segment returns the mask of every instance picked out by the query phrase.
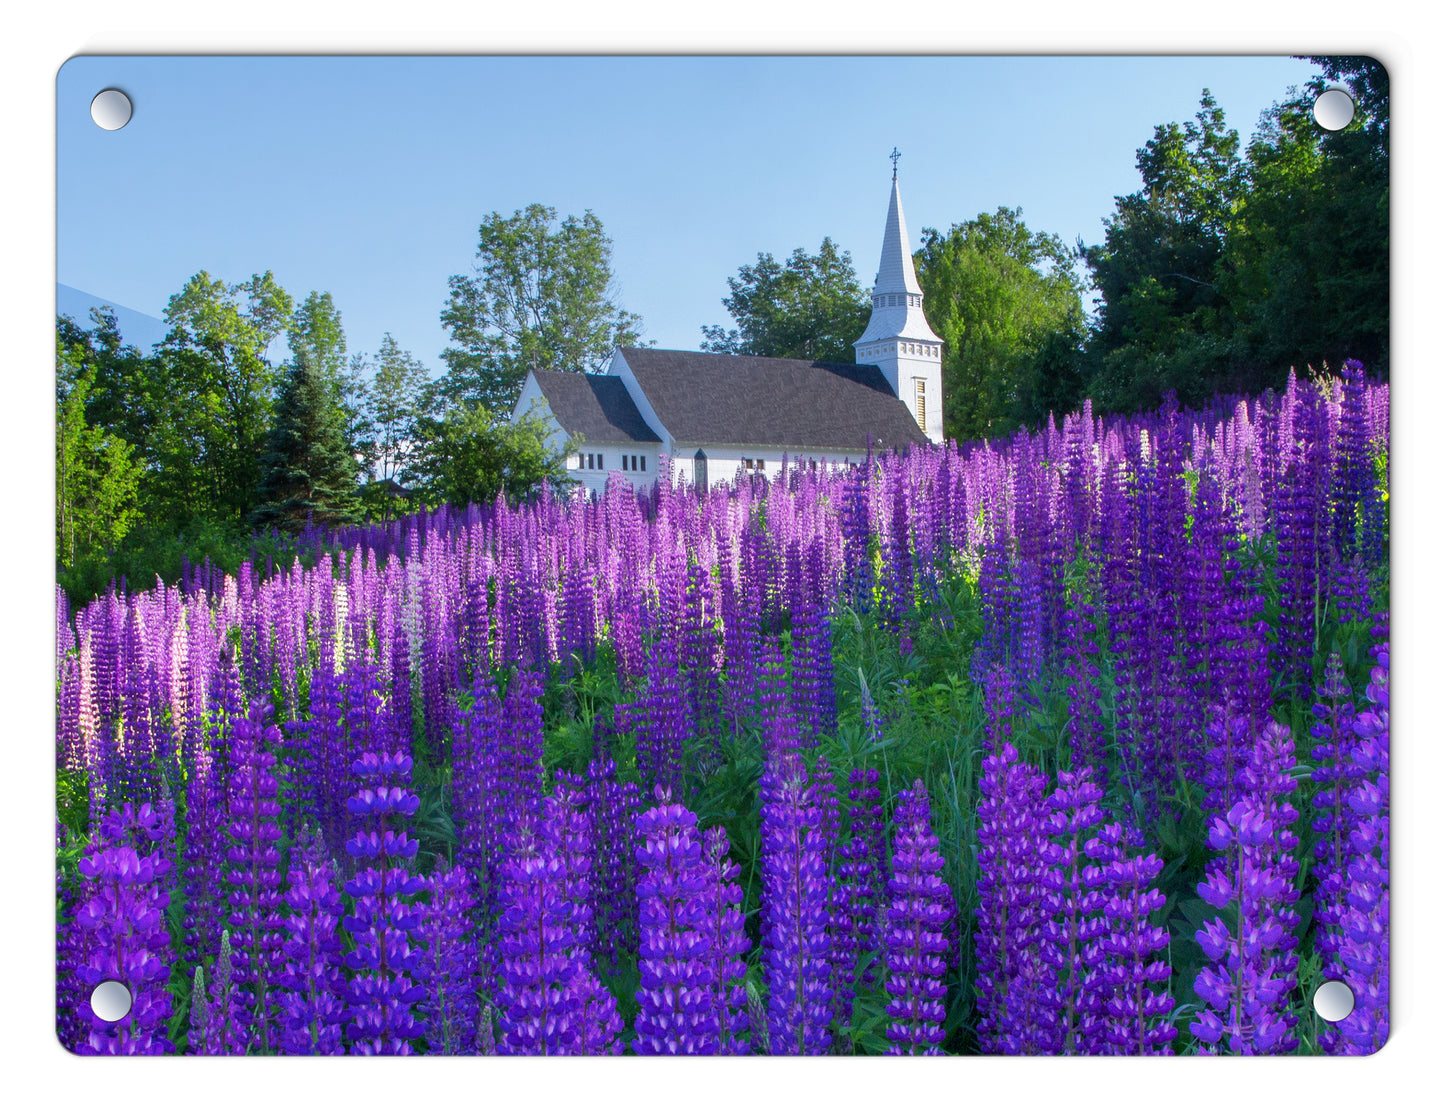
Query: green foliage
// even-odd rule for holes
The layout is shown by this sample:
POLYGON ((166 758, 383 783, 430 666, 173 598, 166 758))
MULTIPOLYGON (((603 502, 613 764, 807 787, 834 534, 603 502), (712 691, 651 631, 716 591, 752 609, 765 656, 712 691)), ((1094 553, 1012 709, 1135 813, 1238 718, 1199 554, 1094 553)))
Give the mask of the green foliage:
POLYGON ((265 569, 266 563, 288 566, 297 558, 306 566, 312 566, 320 552, 313 546, 300 551, 288 534, 254 533, 242 522, 218 522, 210 518, 198 516, 178 525, 168 521, 146 522, 134 527, 115 548, 76 559, 74 564, 57 572, 57 581, 73 604, 80 604, 108 590, 112 584, 144 589, 155 585, 158 578, 167 584, 179 581, 186 561, 195 566, 209 560, 212 566, 234 575, 245 560, 265 569))
POLYGON ((1160 125, 1137 157, 1143 188, 1116 201, 1115 213, 1107 220, 1104 243, 1082 250, 1102 305, 1086 349, 1087 389, 1099 411, 1128 411, 1155 406, 1168 388, 1185 404, 1198 405, 1217 392, 1253 392, 1282 385, 1290 366, 1338 366, 1348 357, 1361 359, 1375 376, 1388 378, 1388 76, 1373 58, 1311 58, 1325 73, 1266 112, 1242 159, 1237 131, 1226 128, 1222 111, 1206 89, 1193 123, 1160 125), (1355 120, 1339 133, 1326 133, 1313 120, 1312 103, 1328 79, 1348 84, 1358 105, 1355 120))
POLYGON ((914 256, 929 324, 944 342, 943 373, 945 436, 963 440, 1003 433, 1023 423, 1035 423, 1052 409, 1066 411, 1078 403, 1078 351, 1083 335, 1082 287, 1074 268, 1075 256, 1056 235, 1028 231, 1020 209, 1000 208, 942 232, 925 227, 922 249, 914 256))
POLYGON ((125 438, 87 423, 86 408, 96 381, 96 369, 80 352, 61 349, 58 356, 62 369, 57 378, 56 472, 56 551, 58 568, 68 569, 85 560, 112 550, 121 543, 139 517, 137 498, 143 471, 125 438))
POLYGON ((258 528, 278 527, 295 533, 310 523, 327 526, 358 521, 357 475, 360 465, 348 441, 345 405, 345 341, 340 318, 329 295, 312 292, 296 315, 290 335, 292 360, 286 369, 277 400, 274 421, 260 458, 261 476, 257 491, 257 504, 249 519, 258 528))
POLYGON ((410 464, 419 433, 418 426, 430 413, 432 383, 424 365, 407 351, 401 349, 390 333, 386 333, 373 361, 367 364, 371 369, 371 378, 366 400, 366 441, 362 450, 367 463, 379 480, 396 479, 410 464))
POLYGON ((1090 344, 1101 362, 1091 396, 1107 410, 1156 403, 1163 390, 1173 388, 1187 400, 1199 400, 1195 383, 1219 378, 1207 372, 1216 353, 1205 340, 1218 336, 1225 305, 1217 283, 1228 223, 1247 182, 1236 131, 1225 127, 1223 111, 1206 88, 1193 122, 1160 125, 1136 158, 1144 187, 1130 196, 1116 198, 1116 211, 1105 223, 1105 241, 1082 252, 1103 302, 1090 344))
POLYGON ((566 457, 572 445, 551 446, 551 428, 544 419, 533 414, 522 415, 516 422, 499 419, 481 405, 456 405, 441 419, 426 420, 414 460, 403 476, 430 505, 445 502, 458 506, 492 501, 500 492, 512 500, 528 496, 545 484, 562 491, 571 481, 566 476, 566 457))
POLYGON ((448 368, 441 388, 449 403, 499 412, 511 409, 530 370, 599 371, 614 347, 637 344, 642 320, 615 305, 610 240, 592 211, 556 222, 556 209, 535 203, 507 218, 493 211, 480 226, 474 276, 454 275, 449 279, 450 299, 440 316, 453 342, 441 355, 448 368))
POLYGON ((267 357, 267 348, 290 326, 294 303, 269 272, 231 286, 200 271, 169 301, 164 317, 171 330, 151 361, 157 424, 152 454, 160 487, 148 501, 163 516, 184 517, 200 513, 220 519, 243 518, 252 509, 260 473, 259 458, 270 428, 275 371, 267 357))
POLYGON ((863 332, 869 318, 870 302, 858 282, 849 252, 840 252, 830 238, 824 238, 816 255, 809 255, 799 246, 782 265, 769 253, 759 253, 755 264, 740 266, 737 277, 728 277, 730 295, 722 302, 739 327, 703 326, 703 351, 847 363, 855 362, 854 342, 863 332))

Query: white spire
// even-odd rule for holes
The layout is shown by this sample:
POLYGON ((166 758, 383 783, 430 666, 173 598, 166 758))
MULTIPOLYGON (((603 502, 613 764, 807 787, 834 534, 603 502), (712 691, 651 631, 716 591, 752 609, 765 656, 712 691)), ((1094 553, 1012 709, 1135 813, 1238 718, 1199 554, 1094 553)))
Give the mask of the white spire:
POLYGON ((921 295, 921 288, 918 284, 911 254, 908 249, 909 240, 895 170, 879 266, 873 292, 877 294, 907 292, 921 295))
POLYGON ((897 338, 936 343, 941 342, 928 325, 922 309, 922 289, 917 281, 895 168, 879 265, 872 293, 873 310, 867 327, 856 345, 870 344, 880 340, 897 338))

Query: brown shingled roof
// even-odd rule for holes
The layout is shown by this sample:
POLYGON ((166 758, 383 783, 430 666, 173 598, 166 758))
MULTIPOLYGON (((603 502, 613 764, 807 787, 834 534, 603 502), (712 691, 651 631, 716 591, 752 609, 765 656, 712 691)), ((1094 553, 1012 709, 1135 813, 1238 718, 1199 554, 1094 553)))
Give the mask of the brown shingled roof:
POLYGON ((567 434, 580 436, 589 441, 613 442, 660 443, 660 437, 646 424, 621 379, 615 376, 560 372, 533 371, 539 386, 556 420, 567 434))
POLYGON ((628 347, 621 351, 659 420, 678 443, 729 444, 865 451, 870 441, 876 450, 928 442, 907 406, 896 397, 877 366, 628 347))

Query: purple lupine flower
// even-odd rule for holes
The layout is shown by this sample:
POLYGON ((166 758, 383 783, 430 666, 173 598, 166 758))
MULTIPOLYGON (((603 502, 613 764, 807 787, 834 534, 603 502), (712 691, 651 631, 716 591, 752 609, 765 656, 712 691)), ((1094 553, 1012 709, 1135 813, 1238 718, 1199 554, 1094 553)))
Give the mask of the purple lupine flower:
POLYGON ((1176 1032, 1168 1017, 1175 1003, 1167 988, 1171 973, 1170 965, 1155 956, 1169 945, 1168 930, 1150 923, 1150 916, 1164 906, 1165 896, 1150 885, 1164 865, 1156 855, 1131 855, 1129 841, 1121 824, 1106 824, 1084 848, 1095 864, 1086 871, 1086 879, 1100 895, 1097 936, 1084 952, 1085 974, 1081 991, 1088 1008, 1082 1032, 1086 1052, 1137 1055, 1167 1055, 1176 1032))
POLYGON ((1347 798, 1351 824, 1341 910, 1332 929, 1340 935, 1333 968, 1326 968, 1325 976, 1337 975, 1349 985, 1356 999, 1351 1014, 1322 1035, 1322 1047, 1332 1053, 1369 1054, 1382 1047, 1389 1034, 1390 891, 1389 886, 1389 646, 1381 643, 1373 651, 1376 660, 1366 692, 1371 706, 1357 714, 1351 726, 1357 742, 1349 753, 1357 779, 1347 798))
POLYGON ((877 769, 852 769, 849 773, 848 837, 838 848, 838 880, 833 939, 835 1018, 843 1028, 851 1024, 853 1002, 861 985, 869 985, 881 948, 878 926, 884 889, 886 884, 883 810, 880 800, 877 769))
POLYGON ((229 815, 227 859, 231 866, 227 899, 241 1003, 253 1028, 258 1049, 264 1054, 275 1046, 274 1002, 269 994, 281 967, 281 859, 278 847, 282 834, 277 820, 281 812, 277 799, 278 782, 272 771, 276 761, 273 749, 281 742, 280 731, 269 721, 271 707, 262 697, 254 701, 247 716, 234 724, 231 780, 228 801, 229 815))
POLYGON ((607 1056, 620 1055, 623 1048, 621 1036, 623 1024, 615 997, 604 987, 589 968, 579 965, 571 987, 577 1000, 581 1035, 576 1048, 576 1054, 591 1056, 607 1056))
POLYGON ((1041 872, 1056 865, 1057 854, 1040 830, 1045 819, 1044 779, 1033 767, 1021 761, 1011 743, 1004 741, 1000 749, 983 760, 978 811, 978 903, 975 928, 977 1025, 980 1047, 986 1053, 1028 1053, 1043 1050, 1056 1034, 1057 985, 1057 960, 1049 960, 1052 943, 1045 932, 1045 917, 1040 906, 1041 872))
POLYGON ((1015 667, 1026 685, 1041 678, 1045 664, 1047 612, 1040 572, 1032 562, 1021 561, 1016 569, 1017 581, 1017 621, 1019 644, 1015 667))
POLYGON ((1316 401, 1311 400, 1294 414, 1288 440, 1280 445, 1284 466, 1280 479, 1281 494, 1277 511, 1277 574, 1280 590, 1280 617, 1277 628, 1279 667, 1288 683, 1303 684, 1309 676, 1314 647, 1314 615, 1319 584, 1318 573, 1324 529, 1327 498, 1329 439, 1325 413, 1316 401))
POLYGON ((533 819, 504 834, 508 848, 500 870, 502 890, 496 947, 499 958, 500 974, 496 997, 502 1035, 497 1052, 506 1055, 553 1055, 577 1053, 581 1040, 580 1001, 574 986, 579 970, 572 906, 562 897, 563 867, 558 849, 541 838, 533 819))
POLYGON ((350 831, 350 823, 345 811, 345 801, 350 792, 349 765, 357 754, 351 752, 346 725, 345 691, 327 660, 326 642, 323 641, 322 662, 312 671, 309 695, 309 717, 304 726, 304 746, 301 766, 309 789, 304 814, 319 825, 328 844, 341 845, 350 831))
POLYGON ((1094 607, 1081 599, 1075 599, 1064 615, 1065 644, 1063 673, 1068 678, 1069 718, 1070 739, 1073 758, 1077 765, 1090 767, 1102 780, 1104 772, 1104 722, 1101 707, 1100 670, 1096 661, 1099 651, 1094 607))
POLYGON ((703 898, 707 900, 704 928, 709 949, 711 995, 718 1023, 719 1054, 745 1055, 749 1052, 747 998, 745 983, 747 970, 746 957, 751 945, 744 929, 741 888, 736 882, 742 868, 728 858, 729 841, 725 830, 719 824, 705 832, 703 863, 710 882, 703 898))
POLYGON ((1101 912, 1107 896, 1097 883, 1097 869, 1090 870, 1086 848, 1105 815, 1099 806, 1104 794, 1094 781, 1090 768, 1074 771, 1059 771, 1056 790, 1046 800, 1049 811, 1042 829, 1060 848, 1056 870, 1047 877, 1053 881, 1041 892, 1041 904, 1049 919, 1043 926, 1059 956, 1059 1052, 1070 1055, 1093 1053, 1099 1046, 1100 998, 1085 988, 1091 962, 1086 960, 1096 954, 1096 941, 1106 928, 1101 912))
POLYGON ((1370 590, 1369 577, 1361 559, 1357 557, 1336 567, 1330 583, 1330 594, 1338 620, 1342 623, 1367 623, 1370 618, 1370 590))
POLYGON ((845 483, 841 511, 841 529, 844 546, 844 580, 849 603, 857 613, 864 614, 870 610, 873 602, 872 561, 869 548, 870 528, 867 485, 873 470, 873 462, 870 444, 867 462, 852 468, 845 483))
POLYGON ((1286 1004, 1296 983, 1293 929, 1300 918, 1291 908, 1298 895, 1296 880, 1298 861, 1291 855, 1297 840, 1289 828, 1297 816, 1289 800, 1295 746, 1288 727, 1271 722, 1256 740, 1244 778, 1244 794, 1224 816, 1215 816, 1209 829, 1209 844, 1218 854, 1198 892, 1212 907, 1237 909, 1237 925, 1233 933, 1221 917, 1208 922, 1196 935, 1209 963, 1199 974, 1194 985, 1205 1004, 1189 1029, 1209 1048, 1223 1044, 1233 1053, 1245 1055, 1287 1053, 1298 1044, 1291 1032, 1297 1020, 1286 1004))
POLYGON ((775 1055, 808 1055, 825 1053, 830 1045, 831 1002, 828 918, 829 897, 821 810, 800 758, 785 750, 769 761, 761 780, 763 904, 769 909, 763 927, 763 963, 768 992, 768 1033, 770 1052, 775 1055))
POLYGON ((921 780, 915 780, 913 789, 900 792, 896 823, 884 945, 887 953, 887 975, 884 986, 891 998, 885 1009, 892 1022, 886 1028, 892 1054, 939 1054, 944 1035, 946 955, 950 945, 944 934, 952 916, 953 896, 942 876, 944 862, 930 824, 928 792, 921 780))
POLYGON ((707 897, 710 883, 693 812, 671 801, 665 789, 658 788, 656 805, 636 817, 639 923, 640 983, 633 1049, 639 1055, 708 1055, 719 1050, 719 1024, 712 989, 707 897))
POLYGON ((182 857, 182 887, 185 912, 182 925, 183 955, 187 963, 199 968, 204 959, 218 950, 223 908, 222 865, 225 858, 225 830, 223 825, 227 807, 225 789, 219 777, 215 756, 206 747, 198 747, 186 788, 186 834, 182 857))
POLYGON ((212 1022, 210 1005, 206 992, 203 969, 198 963, 194 972, 190 1003, 188 1029, 188 1048, 192 1054, 198 1054, 205 1045, 212 1022))
POLYGON ((495 1032, 495 1010, 491 1004, 482 1006, 478 1014, 476 1052, 477 1056, 492 1056, 496 1055, 495 1032))
POLYGON ((429 1053, 451 1055, 470 1053, 475 1043, 479 980, 478 956, 471 938, 474 903, 468 871, 459 866, 445 870, 439 857, 436 868, 425 884, 430 896, 415 934, 421 953, 416 977, 429 988, 429 1003, 426 1010, 425 1031, 429 1053))
POLYGON ((1371 495, 1375 495, 1370 455, 1364 366, 1358 360, 1350 359, 1342 367, 1343 384, 1339 427, 1331 486, 1331 537, 1336 554, 1346 559, 1359 549, 1357 530, 1361 509, 1371 495))
POLYGON ((471 876, 481 918, 485 918, 495 903, 498 870, 501 857, 501 833, 506 824, 499 821, 498 808, 505 804, 500 750, 501 704, 489 679, 480 678, 472 689, 469 707, 459 714, 453 733, 453 819, 458 838, 456 861, 471 876))
POLYGON ((155 1055, 174 1050, 166 1034, 172 1005, 167 987, 171 957, 164 913, 170 899, 166 880, 171 864, 159 846, 164 836, 161 817, 146 803, 139 808, 126 804, 105 818, 88 854, 79 861, 78 870, 85 883, 72 928, 83 935, 76 948, 83 957, 75 972, 82 994, 79 1011, 90 1027, 76 1052, 83 1055, 155 1055), (112 1024, 92 1014, 88 1000, 95 985, 112 980, 123 983, 131 996, 131 1008, 124 1018, 112 1024))
POLYGON ((1011 737, 1015 704, 1015 682, 1011 673, 1001 665, 995 665, 988 669, 984 679, 984 697, 986 713, 985 735, 992 753, 1000 753, 1011 737))
POLYGON ((572 908, 572 929, 578 962, 589 969, 593 967, 592 952, 595 934, 591 881, 593 868, 592 845, 592 822, 585 805, 585 796, 576 783, 568 784, 562 774, 552 797, 543 801, 541 836, 550 847, 554 847, 560 864, 562 898, 572 908))
POLYGON ((884 569, 887 606, 884 615, 888 628, 899 629, 914 603, 914 572, 908 508, 909 504, 906 484, 896 480, 893 484, 890 525, 885 551, 884 569))
POLYGON ((1342 935, 1340 924, 1346 909, 1345 892, 1349 853, 1349 838, 1353 824, 1348 799, 1358 780, 1358 769, 1349 754, 1356 739, 1353 730, 1355 710, 1339 654, 1331 654, 1312 709, 1315 720, 1309 731, 1317 743, 1311 751, 1316 764, 1311 779, 1322 788, 1312 799, 1315 815, 1311 825, 1318 838, 1314 847, 1316 887, 1316 951, 1321 955, 1323 976, 1338 978, 1342 973, 1336 958, 1342 935))
POLYGON ((509 685, 503 705, 503 721, 508 728, 502 739, 504 753, 502 788, 510 800, 510 822, 537 815, 542 794, 544 737, 542 697, 545 685, 543 675, 535 671, 521 671, 516 674, 509 685))
MULTIPOLYGON (((204 1000, 198 1003, 196 996, 192 1001, 193 1019, 188 1050, 192 1055, 214 1056, 235 1056, 247 1053, 251 1045, 251 1036, 247 1029, 247 1019, 239 999, 234 971, 234 957, 228 931, 222 930, 217 959, 212 966, 209 988, 204 1000), (195 1018, 199 1005, 201 1020, 195 1018)), ((205 986, 202 972, 199 966, 196 972, 197 994, 205 986)))
POLYGON ((592 842, 593 860, 591 884, 598 916, 595 926, 593 957, 596 968, 615 976, 621 973, 626 955, 635 954, 637 943, 636 859, 631 849, 634 816, 639 808, 639 792, 636 783, 617 781, 614 761, 607 759, 589 764, 586 808, 594 819, 596 835, 592 842))
POLYGON ((345 989, 341 944, 336 933, 344 913, 336 881, 336 866, 327 856, 319 832, 304 833, 288 877, 286 900, 290 912, 284 923, 287 933, 282 949, 284 964, 276 977, 280 989, 280 1047, 283 1053, 297 1055, 326 1055, 340 1053, 345 989))
POLYGON ((364 785, 348 800, 348 809, 362 827, 344 846, 358 865, 357 873, 344 888, 355 900, 355 910, 343 923, 353 941, 344 961, 353 972, 347 987, 348 1019, 346 1034, 352 1041, 352 1055, 411 1055, 411 1041, 424 1033, 411 1007, 424 999, 427 990, 412 977, 418 958, 411 941, 421 919, 419 909, 408 901, 426 885, 424 879, 412 876, 404 863, 415 856, 419 844, 404 827, 421 802, 409 788, 412 759, 403 753, 365 753, 353 763, 352 772, 364 785))
POLYGON ((680 792, 682 782, 684 753, 693 735, 693 724, 687 717, 682 682, 678 674, 676 646, 665 633, 653 648, 647 663, 647 693, 640 701, 637 719, 637 757, 638 769, 645 787, 661 786, 680 792))
MULTIPOLYGON (((74 1050, 88 1035, 88 1025, 81 1016, 80 1007, 88 994, 79 972, 85 963, 84 945, 90 940, 74 926, 74 915, 79 897, 65 870, 57 867, 56 876, 58 904, 56 926, 56 1035, 62 1046, 74 1050)), ((73 836, 57 819, 57 850, 62 849, 73 836)))

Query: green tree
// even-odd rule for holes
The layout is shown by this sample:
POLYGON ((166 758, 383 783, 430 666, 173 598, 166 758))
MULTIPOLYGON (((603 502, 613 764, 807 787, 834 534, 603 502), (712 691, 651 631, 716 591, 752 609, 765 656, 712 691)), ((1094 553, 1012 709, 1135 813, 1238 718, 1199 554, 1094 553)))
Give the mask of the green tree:
POLYGON ((1314 121, 1311 105, 1326 83, 1320 77, 1264 114, 1247 154, 1249 188, 1232 221, 1219 285, 1235 316, 1237 356, 1246 371, 1238 388, 1253 389, 1281 383, 1290 365, 1338 366, 1348 357, 1360 358, 1375 375, 1388 376, 1389 284, 1388 80, 1379 64, 1368 58, 1318 59, 1330 80, 1346 82, 1357 100, 1357 116, 1343 132, 1325 133, 1314 121))
POLYGON ((523 414, 516 422, 500 419, 480 405, 457 405, 449 409, 443 418, 424 421, 423 438, 403 478, 432 504, 447 503, 456 506, 487 503, 501 493, 512 499, 527 497, 545 483, 560 491, 570 484, 566 471, 566 457, 574 445, 552 446, 548 422, 533 414, 523 414))
POLYGON ((381 480, 396 479, 409 466, 419 435, 419 424, 429 416, 431 401, 431 379, 424 365, 407 351, 401 349, 390 333, 386 333, 376 355, 368 396, 367 415, 371 437, 369 457, 376 477, 381 480))
POLYGON ((157 509, 174 518, 199 515, 223 521, 242 521, 253 507, 259 478, 259 459, 270 429, 276 373, 266 354, 269 347, 290 324, 294 303, 269 272, 231 286, 201 271, 169 302, 164 316, 171 332, 155 354, 153 391, 159 420, 152 455, 164 481, 156 499, 157 509))
POLYGON ((350 421, 346 406, 347 365, 344 329, 330 294, 312 292, 294 315, 287 337, 291 355, 276 401, 274 421, 261 456, 256 506, 249 519, 258 528, 276 526, 295 532, 309 523, 331 525, 358 520, 357 476, 360 466, 348 434, 350 421))
POLYGON ((1226 305, 1220 291, 1218 270, 1231 217, 1247 184, 1236 131, 1225 126, 1224 114, 1206 88, 1193 122, 1157 126, 1153 138, 1136 153, 1143 189, 1115 200, 1115 213, 1105 221, 1104 243, 1081 251, 1102 303, 1090 342, 1096 369, 1089 386, 1096 402, 1116 410, 1156 404, 1165 388, 1173 388, 1187 401, 1201 401, 1224 376, 1220 368, 1230 362, 1226 305))
POLYGON ((857 279, 849 252, 840 252, 830 238, 824 238, 816 255, 808 255, 801 246, 782 265, 770 253, 759 253, 756 263, 740 267, 737 277, 728 277, 730 295, 722 301, 738 327, 703 326, 703 351, 848 363, 855 362, 854 342, 865 331, 871 306, 857 279))
POLYGON ((123 541, 141 514, 137 502, 142 468, 125 438, 89 423, 85 413, 97 380, 97 365, 85 358, 86 350, 82 346, 68 347, 62 342, 58 347, 56 442, 56 560, 62 569, 72 568, 79 560, 112 550, 123 541))
POLYGON ((474 275, 454 275, 449 279, 450 300, 440 317, 453 342, 441 355, 448 368, 442 386, 449 403, 479 404, 500 413, 513 407, 529 370, 578 372, 600 371, 613 347, 638 343, 642 319, 618 307, 611 266, 612 245, 599 220, 589 209, 580 219, 570 215, 558 225, 554 208, 533 204, 507 218, 493 211, 480 226, 474 275))
POLYGON ((153 362, 132 345, 123 342, 114 312, 108 305, 91 309, 89 329, 67 316, 57 317, 57 340, 62 356, 57 366, 58 381, 73 383, 83 370, 90 372, 91 382, 86 392, 85 413, 88 423, 122 437, 136 449, 141 459, 149 460, 148 446, 161 408, 150 386, 154 373, 153 362))
POLYGON ((1116 201, 1116 212, 1106 223, 1105 242, 1083 252, 1100 293, 1101 311, 1087 344, 1088 389, 1100 410, 1126 410, 1156 404, 1164 389, 1174 389, 1183 402, 1196 405, 1215 393, 1252 392, 1282 384, 1290 366, 1337 366, 1348 357, 1360 358, 1375 375, 1388 377, 1388 76, 1378 62, 1365 56, 1313 57, 1324 72, 1265 112, 1242 160, 1237 139, 1206 90, 1192 125, 1160 125, 1137 159, 1145 188, 1116 201), (1312 103, 1329 81, 1346 83, 1356 103, 1356 118, 1340 132, 1326 133, 1313 119, 1312 103))
POLYGON ((1083 325, 1080 279, 1075 270, 1076 257, 1056 235, 1029 231, 1018 208, 1001 207, 943 232, 925 227, 922 248, 914 257, 929 324, 944 342, 943 377, 945 435, 967 440, 999 433, 1077 403, 1077 348, 1083 325))

